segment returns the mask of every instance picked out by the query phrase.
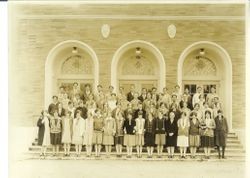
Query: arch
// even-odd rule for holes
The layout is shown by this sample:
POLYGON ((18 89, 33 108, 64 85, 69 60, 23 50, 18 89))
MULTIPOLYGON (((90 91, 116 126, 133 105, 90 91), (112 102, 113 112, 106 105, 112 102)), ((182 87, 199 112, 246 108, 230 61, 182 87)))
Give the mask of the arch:
MULTIPOLYGON (((53 90, 54 86, 53 82, 55 79, 55 75, 53 69, 54 64, 56 60, 56 57, 63 49, 68 48, 74 46, 81 49, 85 51, 90 55, 92 60, 93 60, 94 70, 94 85, 97 86, 99 81, 99 64, 97 56, 95 52, 90 46, 83 42, 76 40, 67 40, 62 42, 61 42, 55 46, 50 50, 48 55, 46 59, 45 66, 45 89, 44 96, 45 100, 44 104, 46 109, 49 104, 50 104, 51 98, 53 94, 53 90)), ((96 89, 96 87, 93 88, 96 89)))
POLYGON ((118 68, 118 64, 121 57, 126 51, 134 47, 134 48, 138 46, 139 44, 139 46, 148 50, 153 53, 157 60, 159 68, 159 72, 158 89, 163 89, 164 86, 165 88, 165 72, 166 74, 165 67, 166 67, 164 58, 162 54, 158 48, 156 46, 149 42, 141 40, 133 40, 135 41, 130 41, 122 45, 115 53, 112 59, 111 68, 111 85, 114 86, 115 92, 117 89, 118 77, 117 79, 118 74, 117 70, 118 68))
POLYGON ((224 113, 228 120, 229 129, 231 130, 232 128, 232 65, 231 58, 226 50, 221 46, 214 42, 208 41, 199 41, 194 43, 193 43, 184 49, 179 58, 178 62, 177 79, 179 86, 182 86, 182 79, 183 73, 182 75, 183 68, 183 64, 185 60, 189 53, 196 49, 198 49, 202 47, 205 48, 209 49, 213 51, 220 56, 221 61, 223 69, 224 69, 224 73, 221 80, 221 85, 225 86, 224 87, 223 95, 224 101, 223 103, 225 111, 224 113))

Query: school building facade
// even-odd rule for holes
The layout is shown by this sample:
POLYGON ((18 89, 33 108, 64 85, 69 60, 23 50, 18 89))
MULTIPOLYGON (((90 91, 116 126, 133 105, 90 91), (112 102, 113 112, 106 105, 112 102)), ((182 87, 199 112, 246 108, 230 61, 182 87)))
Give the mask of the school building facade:
POLYGON ((59 86, 63 85, 69 87, 76 81, 83 87, 85 83, 90 83, 94 91, 99 83, 106 89, 112 84, 116 91, 121 85, 127 90, 133 83, 138 91, 143 87, 150 88, 154 85, 160 92, 165 85, 170 92, 177 83, 182 89, 188 88, 193 94, 198 86, 202 86, 205 92, 209 93, 212 86, 214 86, 222 102, 224 113, 228 119, 231 129, 245 129, 245 4, 108 4, 64 3, 10 3, 10 4, 10 35, 9 88, 10 122, 17 125, 28 126, 34 126, 36 120, 42 109, 50 104, 52 95, 57 94, 59 86))

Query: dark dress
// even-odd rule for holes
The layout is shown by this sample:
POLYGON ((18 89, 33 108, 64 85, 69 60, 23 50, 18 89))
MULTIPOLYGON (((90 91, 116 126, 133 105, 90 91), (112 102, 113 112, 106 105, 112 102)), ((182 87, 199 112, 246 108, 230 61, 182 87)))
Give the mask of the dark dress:
POLYGON ((37 123, 38 129, 38 145, 41 146, 43 142, 45 127, 43 122, 42 124, 42 117, 44 116, 42 116, 38 119, 37 123))
POLYGON ((150 123, 149 119, 146 119, 145 122, 145 133, 144 138, 145 142, 145 146, 151 146, 149 147, 155 146, 155 132, 154 127, 155 129, 155 123, 153 118, 150 123))
POLYGON ((166 141, 166 145, 167 147, 171 146, 169 147, 173 147, 177 146, 177 138, 178 132, 177 119, 173 119, 175 120, 171 123, 170 119, 169 118, 166 122, 166 134, 167 132, 166 141), (174 133, 173 136, 170 136, 169 133, 174 133))
POLYGON ((216 146, 220 146, 224 147, 226 146, 226 142, 228 131, 228 126, 226 118, 225 119, 222 115, 221 121, 218 116, 215 119, 216 128, 215 129, 215 142, 216 146))
POLYGON ((133 94, 130 92, 127 94, 127 101, 131 102, 134 98, 133 94))

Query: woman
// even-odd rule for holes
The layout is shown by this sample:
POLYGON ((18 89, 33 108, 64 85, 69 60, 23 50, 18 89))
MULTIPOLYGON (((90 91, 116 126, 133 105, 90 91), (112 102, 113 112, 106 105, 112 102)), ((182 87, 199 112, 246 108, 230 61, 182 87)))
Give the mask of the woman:
POLYGON ((155 120, 155 144, 157 145, 157 149, 158 157, 162 157, 163 147, 166 143, 166 136, 165 119, 164 120, 163 115, 162 111, 160 111, 158 112, 158 116, 155 120))
POLYGON ((71 117, 71 113, 70 111, 66 111, 66 115, 62 120, 62 142, 64 145, 64 154, 65 156, 69 156, 70 154, 70 148, 72 140, 72 134, 73 118, 71 117))
POLYGON ((152 158, 155 144, 155 124, 153 115, 150 112, 149 114, 148 112, 147 117, 145 121, 145 145, 147 148, 148 158, 152 158))
POLYGON ((41 117, 40 115, 38 122, 37 120, 37 125, 39 129, 38 132, 38 145, 41 146, 40 156, 46 156, 46 152, 47 148, 50 144, 50 136, 49 115, 47 111, 45 110, 44 109, 41 113, 41 117))
POLYGON ((86 153, 87 157, 90 157, 91 155, 92 150, 93 132, 93 125, 94 123, 92 111, 88 111, 88 116, 86 120, 85 121, 85 127, 83 133, 84 131, 83 145, 86 145, 86 153))
POLYGON ((53 150, 53 156, 54 156, 59 153, 59 147, 61 143, 61 139, 62 125, 62 119, 58 116, 58 112, 59 111, 55 110, 53 115, 50 120, 50 128, 51 142, 53 150))
POLYGON ((115 143, 117 155, 117 157, 121 157, 122 155, 122 146, 124 139, 124 132, 123 130, 124 118, 121 110, 119 110, 115 115, 116 128, 115 139, 115 143))
POLYGON ((75 149, 77 158, 79 156, 80 156, 81 151, 82 149, 83 137, 83 133, 85 125, 85 121, 81 116, 81 112, 79 109, 76 113, 76 117, 73 122, 73 132, 72 143, 75 144, 75 149))
POLYGON ((105 145, 106 155, 108 157, 109 157, 111 152, 112 146, 113 144, 114 146, 114 137, 116 129, 115 119, 111 116, 113 112, 109 111, 107 116, 104 121, 104 131, 103 136, 104 134, 103 139, 103 145, 105 145))
POLYGON ((191 120, 190 121, 189 138, 189 143, 191 155, 191 158, 195 158, 196 154, 196 152, 197 148, 200 146, 200 140, 199 127, 200 123, 197 117, 197 113, 195 112, 191 112, 190 116, 191 120))
POLYGON ((205 118, 202 119, 201 124, 200 126, 202 130, 201 135, 201 146, 204 147, 205 157, 207 159, 211 158, 210 157, 211 148, 214 147, 214 130, 216 127, 214 119, 211 117, 211 113, 208 111, 206 111, 205 114, 205 118))
POLYGON ((102 141, 103 143, 103 131, 104 123, 103 118, 101 114, 99 109, 97 109, 96 111, 95 109, 94 121, 93 125, 94 129, 93 134, 93 143, 95 146, 95 156, 98 157, 100 156, 102 141))
POLYGON ((127 150, 127 157, 131 159, 132 153, 133 146, 135 146, 135 127, 136 123, 134 119, 132 119, 132 114, 133 113, 129 112, 127 114, 126 120, 125 118, 123 129, 124 129, 124 145, 126 146, 127 150))
POLYGON ((136 137, 135 142, 136 140, 137 157, 140 158, 142 157, 142 148, 144 144, 144 131, 145 119, 141 116, 143 116, 143 112, 140 111, 138 114, 138 118, 135 119, 136 123, 135 129, 136 133, 136 137))
POLYGON ((178 129, 177 145, 180 149, 181 158, 186 158, 186 152, 188 145, 189 126, 190 128, 189 119, 190 118, 188 118, 186 113, 184 111, 181 115, 181 118, 177 121, 178 129))
POLYGON ((221 158, 226 159, 225 158, 224 153, 225 155, 226 142, 228 131, 228 126, 226 118, 223 115, 221 110, 218 110, 218 114, 216 118, 215 119, 216 128, 215 129, 215 140, 218 151, 219 160, 221 158), (222 147, 222 158, 220 150, 222 147))
POLYGON ((174 154, 174 150, 177 144, 177 137, 178 129, 177 122, 175 118, 175 114, 174 112, 170 112, 169 117, 169 118, 166 122, 166 135, 167 133, 166 140, 166 144, 168 152, 168 156, 169 158, 173 158, 174 154))

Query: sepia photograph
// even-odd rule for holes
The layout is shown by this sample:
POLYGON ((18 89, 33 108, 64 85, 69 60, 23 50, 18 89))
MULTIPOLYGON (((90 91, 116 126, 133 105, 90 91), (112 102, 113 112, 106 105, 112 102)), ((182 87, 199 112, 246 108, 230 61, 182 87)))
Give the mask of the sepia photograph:
POLYGON ((241 0, 203 1, 103 1, 45 1, 47 0, 35 1, 9 0, 8 5, 8 120, 8 156, 9 166, 8 177, 13 178, 108 178, 113 177, 126 178, 130 177, 139 178, 163 177, 176 178, 246 178, 247 143, 246 124, 246 85, 247 21, 248 1, 241 0))

